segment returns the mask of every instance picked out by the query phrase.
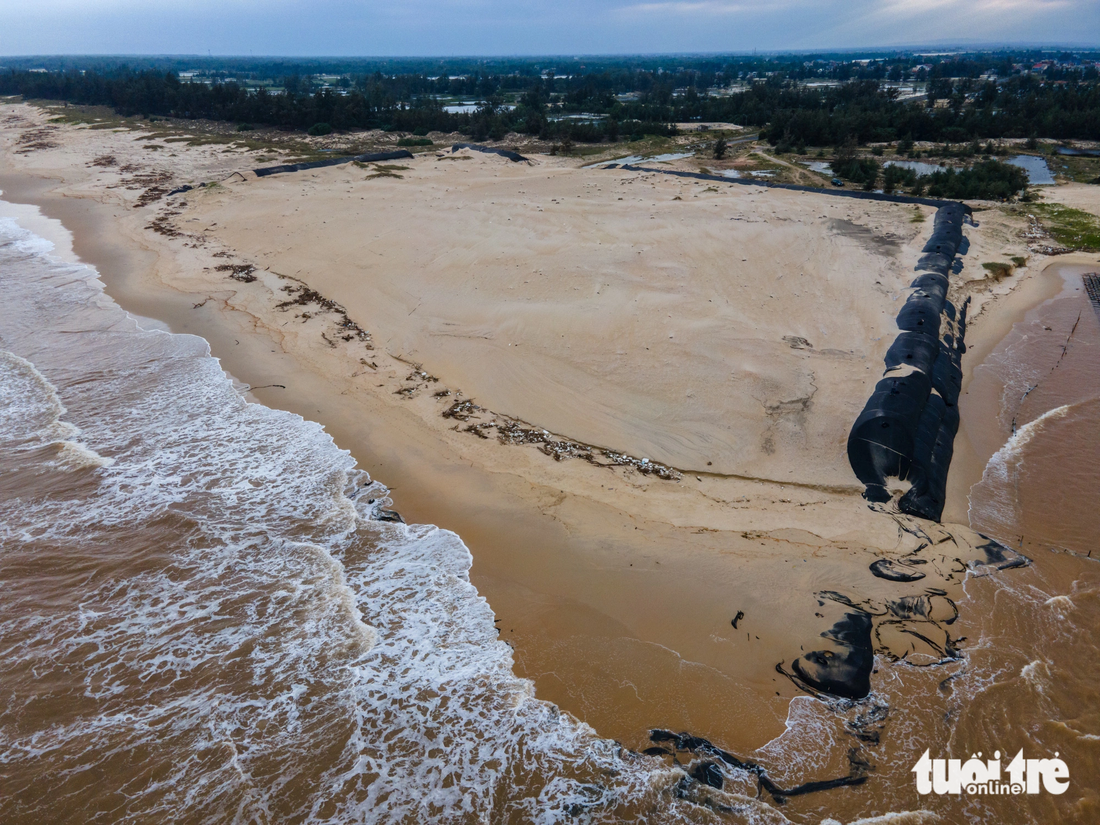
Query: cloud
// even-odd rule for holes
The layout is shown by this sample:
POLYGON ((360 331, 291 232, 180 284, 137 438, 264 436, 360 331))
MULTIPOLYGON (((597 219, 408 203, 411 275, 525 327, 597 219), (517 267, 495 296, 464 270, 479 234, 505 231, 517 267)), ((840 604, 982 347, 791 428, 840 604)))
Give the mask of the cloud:
POLYGON ((854 46, 948 42, 966 40, 973 42, 1082 42, 1082 31, 1090 31, 1083 18, 1091 17, 1100 24, 1097 4, 1079 0, 886 0, 856 4, 857 13, 841 17, 814 39, 815 46, 830 42, 847 42, 854 46))
POLYGON ((499 0, 117 0, 0 0, 0 54, 101 53, 189 53, 295 55, 430 55, 682 52, 853 48, 956 41, 1061 42, 1100 41, 1100 4, 1095 0, 737 0, 499 0))
POLYGON ((698 16, 760 14, 771 14, 781 8, 788 8, 799 5, 795 0, 791 2, 776 3, 766 6, 760 3, 730 2, 726 0, 668 0, 664 2, 652 2, 630 5, 621 7, 618 12, 625 15, 646 14, 670 14, 698 16))

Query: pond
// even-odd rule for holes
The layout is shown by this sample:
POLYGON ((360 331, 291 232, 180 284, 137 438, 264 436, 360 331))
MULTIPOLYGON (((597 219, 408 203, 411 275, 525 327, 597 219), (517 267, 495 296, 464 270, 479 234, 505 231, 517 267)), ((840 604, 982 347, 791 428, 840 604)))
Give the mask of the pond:
POLYGON ((1028 175, 1029 183, 1033 185, 1053 185, 1055 180, 1044 158, 1028 155, 1019 155, 1006 161, 1007 163, 1024 169, 1028 175))
POLYGON ((719 173, 724 177, 732 179, 740 179, 747 176, 754 177, 772 177, 776 174, 774 170, 765 170, 747 171, 743 172, 739 170, 731 169, 723 170, 719 173))
POLYGON ((575 113, 577 114, 552 115, 548 116, 548 120, 553 122, 564 121, 595 122, 603 120, 607 118, 607 114, 589 113, 575 113))
MULTIPOLYGON (((447 105, 443 106, 443 111, 449 113, 473 113, 480 109, 484 104, 476 102, 462 102, 464 103, 447 105)), ((506 104, 500 107, 502 110, 511 110, 516 107, 513 105, 506 104)))
POLYGON ((943 171, 948 167, 941 165, 918 161, 907 160, 897 161, 895 160, 885 161, 884 166, 895 166, 913 171, 919 176, 929 175, 939 171, 943 171))

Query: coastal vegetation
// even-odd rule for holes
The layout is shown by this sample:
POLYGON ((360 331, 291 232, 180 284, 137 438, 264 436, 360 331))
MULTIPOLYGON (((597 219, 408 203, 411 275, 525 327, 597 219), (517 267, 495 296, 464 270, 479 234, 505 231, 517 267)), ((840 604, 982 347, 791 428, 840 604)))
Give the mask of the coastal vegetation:
MULTIPOLYGON (((771 153, 811 166, 806 157, 830 158, 828 177, 865 189, 946 198, 1031 200, 1026 172, 1000 161, 1022 151, 1043 155, 1054 150, 1050 142, 1100 136, 1100 54, 1063 54, 1034 63, 1042 55, 1021 51, 969 55, 793 56, 702 58, 611 58, 554 68, 547 59, 420 61, 298 61, 162 58, 134 59, 128 63, 107 58, 13 58, 0 72, 0 93, 77 105, 53 110, 68 121, 90 108, 144 124, 221 123, 246 144, 260 144, 281 134, 352 138, 375 129, 397 134, 397 145, 414 149, 435 146, 442 134, 485 140, 542 141, 548 153, 582 156, 606 152, 608 143, 646 157, 645 146, 687 140, 694 131, 706 132, 692 149, 756 172, 767 171, 793 183, 808 175, 782 159, 775 169, 760 169, 761 143, 772 143, 771 153), (932 169, 900 160, 937 159, 932 169), (755 147, 742 138, 756 129, 755 147)), ((1100 157, 1058 155, 1057 173, 1078 181, 1100 180, 1100 157)), ((327 149, 303 139, 293 152, 302 162, 327 149)), ((165 141, 227 141, 227 135, 165 137, 165 141)), ((91 128, 107 128, 108 120, 94 121, 91 128)))
POLYGON ((155 58, 123 60, 106 58, 9 58, 0 73, 0 94, 109 106, 124 115, 210 119, 306 131, 328 123, 336 130, 377 128, 425 134, 429 131, 459 132, 477 140, 500 139, 511 132, 557 142, 594 143, 676 133, 676 124, 699 122, 734 123, 757 130, 781 152, 812 146, 898 142, 900 150, 911 153, 914 141, 958 144, 973 152, 975 141, 987 141, 983 154, 996 153, 994 142, 1009 138, 1094 139, 1100 132, 1100 55, 1007 51, 950 55, 822 55, 606 58, 583 62, 554 59, 329 61, 155 58))
POLYGON ((948 168, 917 179, 916 185, 926 184, 928 195, 932 197, 954 199, 1010 199, 1028 187, 1028 175, 1022 168, 991 159, 960 169, 948 168))
POLYGON ((1055 203, 1045 202, 1029 204, 1027 210, 1039 218, 1044 229, 1057 243, 1066 248, 1092 252, 1100 251, 1100 219, 1087 211, 1055 203))

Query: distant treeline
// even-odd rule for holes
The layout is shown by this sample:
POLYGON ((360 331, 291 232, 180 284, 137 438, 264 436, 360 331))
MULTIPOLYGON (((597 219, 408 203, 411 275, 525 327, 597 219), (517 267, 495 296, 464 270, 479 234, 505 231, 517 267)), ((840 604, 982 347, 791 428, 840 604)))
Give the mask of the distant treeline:
MULTIPOLYGON (((1011 56, 989 56, 980 60, 943 61, 919 70, 928 76, 927 95, 902 101, 892 75, 901 76, 914 57, 869 63, 745 58, 739 62, 703 61, 669 70, 631 63, 572 66, 574 74, 536 73, 536 64, 518 62, 526 70, 497 74, 477 70, 461 75, 416 73, 340 75, 336 87, 319 87, 311 75, 291 74, 251 89, 243 79, 186 82, 173 70, 109 65, 80 69, 74 63, 53 72, 12 68, 0 72, 0 93, 112 107, 121 114, 209 119, 304 130, 323 122, 337 129, 379 128, 424 134, 428 131, 459 132, 479 140, 517 132, 551 140, 590 142, 675 132, 671 124, 688 121, 730 122, 762 130, 767 140, 791 148, 905 140, 951 143, 1018 137, 1094 140, 1100 133, 1100 83, 1094 66, 1050 66, 1042 73, 1016 73, 997 81, 977 78, 983 70, 1013 72, 1011 56), (475 113, 444 112, 439 96, 460 96, 483 103, 475 113), (844 82, 809 86, 805 78, 825 75, 844 82), (731 93, 708 94, 738 78, 743 85, 731 93)), ((261 64, 269 74, 282 64, 261 64)))
POLYGON ((678 88, 694 86, 699 90, 741 78, 779 75, 796 79, 873 79, 899 81, 911 76, 920 80, 939 78, 976 78, 989 71, 1005 78, 1045 60, 1054 62, 1041 70, 1044 77, 1056 81, 1080 72, 1086 80, 1096 79, 1100 50, 1005 49, 940 55, 886 51, 762 54, 666 55, 407 58, 325 58, 169 56, 33 56, 0 58, 0 69, 88 70, 108 74, 127 67, 135 71, 194 73, 204 78, 245 82, 280 81, 284 78, 344 77, 353 84, 356 79, 378 74, 396 78, 419 79, 421 92, 478 95, 483 77, 516 78, 521 90, 530 78, 540 77, 553 80, 551 91, 562 92, 594 75, 633 79, 618 91, 644 91, 644 85, 662 81, 678 88))
POLYGON ((1030 137, 1065 139, 1095 139, 1100 133, 1100 84, 1095 80, 1048 81, 1039 76, 1030 74, 1013 76, 1002 82, 940 78, 930 82, 926 96, 914 101, 899 101, 897 92, 872 81, 855 81, 831 88, 797 87, 790 84, 757 84, 747 95, 757 100, 758 118, 768 114, 767 138, 774 143, 802 144, 809 146, 837 145, 853 137, 858 143, 912 140, 958 143, 976 140, 1030 137))

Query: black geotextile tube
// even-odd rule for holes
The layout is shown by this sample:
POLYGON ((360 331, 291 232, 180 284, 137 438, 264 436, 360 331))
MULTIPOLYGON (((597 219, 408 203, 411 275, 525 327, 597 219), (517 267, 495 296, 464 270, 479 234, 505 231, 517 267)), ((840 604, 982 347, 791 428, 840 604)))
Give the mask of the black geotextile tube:
POLYGON ((935 339, 939 336, 940 317, 943 311, 945 301, 921 291, 915 291, 910 296, 897 316, 896 322, 899 329, 926 335, 935 339))
MULTIPOLYGON (((938 432, 930 454, 921 456, 919 463, 914 461, 914 466, 920 466, 920 471, 913 476, 911 489, 904 494, 899 502, 899 509, 906 513, 930 520, 939 521, 945 502, 946 481, 953 452, 953 441, 958 429, 960 419, 957 407, 942 405, 942 416, 939 420, 938 432)), ((931 398, 939 399, 934 394, 931 398)))
POLYGON ((848 457, 855 474, 866 487, 865 497, 872 501, 887 501, 890 497, 884 486, 888 477, 908 478, 911 469, 916 433, 921 415, 931 390, 931 381, 924 373, 914 372, 905 377, 885 377, 879 381, 863 411, 854 424, 848 440, 848 457))
POLYGON ((318 161, 281 165, 269 167, 256 168, 252 171, 260 177, 283 173, 333 166, 357 161, 363 163, 401 159, 410 159, 414 157, 407 149, 387 152, 373 153, 356 156, 334 158, 318 161))
POLYGON ((972 210, 967 206, 958 202, 932 198, 840 189, 832 189, 795 184, 789 184, 744 178, 728 178, 724 176, 702 173, 638 166, 630 164, 616 164, 612 163, 600 168, 663 174, 677 177, 767 188, 823 194, 837 197, 905 204, 933 206, 941 209, 954 207, 960 210, 960 214, 970 214, 972 210))
POLYGON ((933 368, 940 354, 940 345, 937 340, 926 335, 912 332, 903 332, 897 337, 885 356, 885 362, 887 371, 904 366, 912 367, 927 375, 933 375, 933 368))
POLYGON ((967 301, 958 311, 946 298, 948 287, 947 273, 959 249, 965 249, 962 225, 968 209, 959 203, 946 204, 936 213, 932 235, 924 246, 912 292, 896 318, 900 333, 885 356, 886 371, 851 430, 846 451, 854 473, 866 487, 864 497, 881 503, 890 500, 885 481, 891 477, 910 481, 911 487, 897 503, 901 511, 937 522, 942 515, 948 472, 959 422, 957 403, 961 388, 967 301))
POLYGON ((948 277, 938 272, 920 272, 917 277, 911 282, 910 286, 916 290, 918 290, 925 294, 937 297, 941 301, 945 301, 949 285, 948 277))
POLYGON ((477 144, 467 143, 457 143, 452 145, 452 153, 461 149, 468 149, 484 153, 500 155, 514 162, 528 161, 528 158, 516 152, 511 150, 489 147, 477 144))
POLYGON ((918 260, 915 270, 920 271, 925 271, 937 273, 947 277, 953 258, 937 253, 930 253, 924 254, 918 260))

